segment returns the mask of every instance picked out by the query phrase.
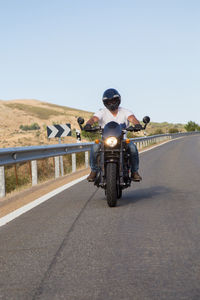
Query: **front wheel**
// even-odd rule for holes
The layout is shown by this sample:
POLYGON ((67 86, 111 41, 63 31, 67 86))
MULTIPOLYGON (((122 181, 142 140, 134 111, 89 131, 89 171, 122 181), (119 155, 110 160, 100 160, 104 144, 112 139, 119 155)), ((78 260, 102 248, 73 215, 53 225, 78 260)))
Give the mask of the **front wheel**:
POLYGON ((106 167, 106 194, 107 202, 109 207, 115 207, 117 203, 117 167, 115 163, 108 163, 106 167))

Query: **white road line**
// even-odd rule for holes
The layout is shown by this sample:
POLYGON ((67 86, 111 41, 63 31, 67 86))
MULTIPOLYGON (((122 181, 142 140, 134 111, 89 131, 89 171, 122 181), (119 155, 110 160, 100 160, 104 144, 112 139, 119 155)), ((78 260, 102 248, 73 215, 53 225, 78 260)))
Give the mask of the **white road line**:
MULTIPOLYGON (((73 181, 54 190, 44 195, 28 204, 12 212, 1 218, 0 219, 0 227, 15 219, 16 218, 32 209, 37 206, 63 191, 80 182, 84 180, 89 175, 85 175, 85 176, 79 178, 73 181)), ((174 140, 170 140, 158 145, 156 145, 148 149, 141 151, 140 154, 153 149, 161 146, 165 144, 166 143, 173 141, 174 140)))
POLYGON ((53 197, 63 191, 80 182, 84 180, 89 175, 86 175, 82 177, 75 180, 56 189, 44 195, 28 204, 12 212, 1 218, 0 219, 0 227, 4 225, 23 214, 42 203, 53 197))
POLYGON ((150 148, 139 152, 140 154, 148 151, 161 146, 169 142, 171 142, 178 139, 182 138, 184 137, 179 137, 179 138, 168 140, 158 145, 153 146, 150 148))

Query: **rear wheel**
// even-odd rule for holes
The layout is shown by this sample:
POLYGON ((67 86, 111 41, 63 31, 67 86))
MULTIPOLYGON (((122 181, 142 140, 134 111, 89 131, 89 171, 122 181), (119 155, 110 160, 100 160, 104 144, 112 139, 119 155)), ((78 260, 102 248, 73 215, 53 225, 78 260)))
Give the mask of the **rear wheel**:
POLYGON ((117 177, 117 167, 115 163, 108 163, 106 167, 106 194, 107 202, 109 207, 115 207, 117 203, 117 177))

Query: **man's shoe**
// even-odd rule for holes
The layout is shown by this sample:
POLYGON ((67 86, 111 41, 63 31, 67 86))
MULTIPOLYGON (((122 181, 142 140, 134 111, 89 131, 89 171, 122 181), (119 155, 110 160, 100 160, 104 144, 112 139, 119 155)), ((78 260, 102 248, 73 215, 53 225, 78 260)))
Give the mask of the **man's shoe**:
POLYGON ((88 182, 94 182, 94 181, 96 177, 96 175, 97 173, 93 171, 91 171, 91 172, 87 178, 88 182))
POLYGON ((137 182, 141 181, 142 179, 142 178, 139 174, 138 172, 133 172, 131 175, 131 180, 137 182))

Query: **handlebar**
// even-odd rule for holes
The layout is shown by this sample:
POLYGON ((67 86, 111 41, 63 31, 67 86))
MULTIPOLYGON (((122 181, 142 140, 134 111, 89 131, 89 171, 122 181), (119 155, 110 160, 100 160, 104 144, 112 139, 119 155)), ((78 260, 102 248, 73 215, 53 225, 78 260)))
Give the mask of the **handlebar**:
POLYGON ((97 127, 93 127, 90 129, 86 130, 82 129, 83 131, 90 132, 94 132, 101 131, 101 127, 99 126, 95 126, 97 127))
MULTIPOLYGON (((132 126, 130 126, 125 129, 122 130, 125 132, 127 131, 132 132, 137 132, 141 130, 145 130, 146 126, 146 123, 143 127, 142 126, 140 130, 139 130, 132 126)), ((91 127, 93 128, 85 130, 81 125, 81 130, 87 132, 98 132, 96 131, 102 132, 102 128, 99 126, 91 127)))
MULTIPOLYGON (((137 132, 141 130, 145 130, 147 125, 150 121, 150 118, 147 116, 143 118, 143 123, 144 121, 145 125, 140 127, 141 128, 135 128, 137 127, 130 126, 123 130, 124 134, 127 131, 134 132, 132 131, 137 132)), ((85 130, 82 126, 84 122, 84 119, 80 117, 77 120, 81 130, 82 132, 83 130, 87 132, 95 132, 99 131, 101 134, 103 130, 100 126, 91 127, 90 129, 85 130)))
POLYGON ((133 132, 137 132, 141 130, 145 130, 147 125, 146 123, 143 127, 142 125, 140 129, 138 129, 132 126, 127 127, 125 130, 126 131, 133 132))
POLYGON ((91 127, 91 129, 85 130, 80 122, 79 121, 79 126, 82 132, 83 131, 90 132, 94 132, 101 131, 101 127, 99 126, 91 127))

